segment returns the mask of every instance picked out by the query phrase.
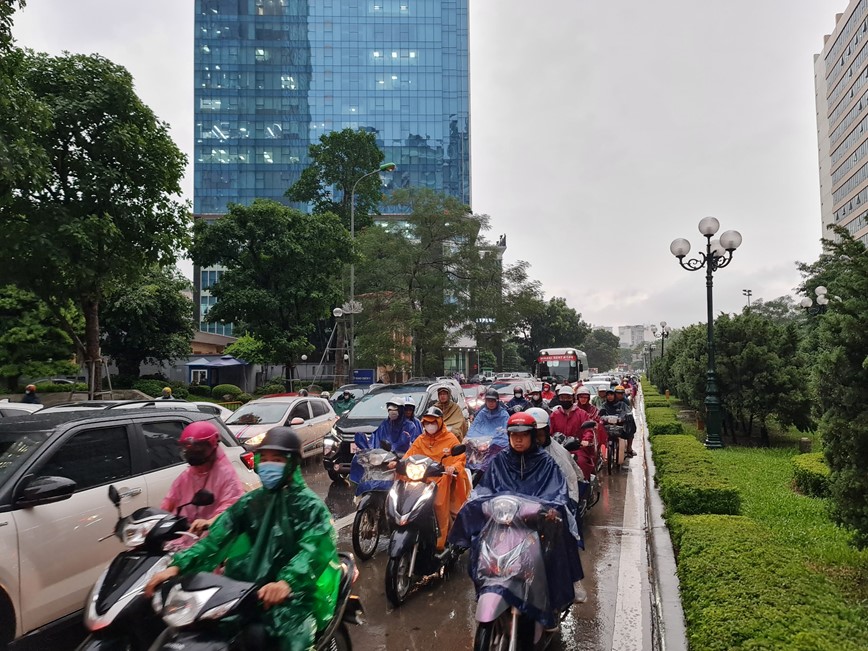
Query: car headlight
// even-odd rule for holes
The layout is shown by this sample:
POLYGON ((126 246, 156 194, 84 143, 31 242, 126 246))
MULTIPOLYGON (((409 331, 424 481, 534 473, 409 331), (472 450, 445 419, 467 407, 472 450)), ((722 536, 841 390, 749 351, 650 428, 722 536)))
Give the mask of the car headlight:
POLYGON ((183 627, 193 623, 204 606, 220 589, 216 587, 193 592, 184 591, 180 584, 176 584, 170 590, 162 609, 162 618, 166 625, 172 627, 183 627))
POLYGON ((256 447, 260 445, 265 436, 265 431, 252 437, 243 442, 243 443, 251 448, 256 447))
POLYGON ((406 465, 406 469, 405 471, 408 478, 412 481, 420 481, 423 479, 425 472, 425 464, 417 464, 411 463, 406 465))
POLYGON ((124 545, 129 548, 134 548, 143 544, 147 536, 157 523, 163 519, 164 515, 159 515, 139 521, 128 520, 123 526, 121 532, 121 540, 124 545))
POLYGON ((491 506, 492 517, 498 524, 507 525, 511 524, 519 509, 519 504, 516 500, 505 497, 501 497, 492 499, 491 506))

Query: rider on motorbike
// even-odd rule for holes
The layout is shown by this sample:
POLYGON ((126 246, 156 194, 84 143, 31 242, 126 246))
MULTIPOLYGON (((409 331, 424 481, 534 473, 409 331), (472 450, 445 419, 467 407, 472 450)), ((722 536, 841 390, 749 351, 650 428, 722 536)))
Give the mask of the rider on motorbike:
POLYGON ((337 399, 333 404, 333 407, 337 415, 339 416, 348 411, 355 405, 355 401, 350 391, 346 390, 337 399))
POLYGON ((169 568, 154 575, 144 590, 149 599, 161 583, 182 573, 209 572, 225 562, 224 575, 235 580, 263 583, 257 594, 264 609, 262 616, 267 633, 276 640, 281 651, 300 651, 310 649, 317 632, 329 623, 334 613, 341 575, 331 514, 323 502, 304 484, 299 467, 303 443, 293 428, 280 426, 270 429, 256 450, 255 467, 264 487, 246 494, 220 516, 212 525, 210 535, 189 549, 175 555, 169 568), (247 543, 250 552, 227 557, 227 550, 242 539, 247 543))
POLYGON ((565 479, 570 502, 571 512, 575 513, 579 498, 579 481, 584 479, 581 469, 576 465, 571 454, 559 443, 551 438, 549 426, 549 414, 540 408, 532 408, 524 412, 534 417, 536 424, 536 440, 538 445, 555 459, 565 479))
POLYGON ((513 391, 513 399, 507 402, 506 406, 506 410, 511 414, 517 413, 526 409, 529 405, 528 400, 525 398, 522 386, 516 385, 513 391))
POLYGON ((206 531, 218 516, 238 500, 244 493, 241 482, 230 461, 219 445, 219 430, 212 421, 197 421, 186 426, 182 432, 179 441, 182 456, 188 464, 187 468, 173 481, 167 494, 160 505, 160 509, 174 513, 178 506, 185 504, 179 513, 191 523, 190 532, 200 535, 206 531), (205 489, 214 494, 213 504, 199 507, 189 504, 196 492, 205 489))
MULTIPOLYGON (((616 398, 615 388, 607 391, 606 402, 600 410, 599 416, 604 417, 617 417, 618 421, 617 424, 623 426, 627 426, 628 417, 632 417, 629 408, 625 402, 616 398)), ((632 449, 633 435, 629 435, 625 433, 623 436, 626 440, 626 448, 625 455, 632 457, 636 455, 632 449)))
POLYGON ((449 385, 444 384, 437 387, 437 393, 438 401, 436 405, 440 410, 447 429, 455 435, 459 442, 464 438, 468 429, 468 423, 462 412, 461 408, 453 398, 451 389, 449 385))
MULTIPOLYGON (((506 429, 509 413, 500 400, 496 389, 490 388, 485 391, 484 405, 477 413, 465 439, 484 437, 492 437, 491 446, 496 447, 498 451, 508 448, 508 440, 506 429)), ((493 448, 491 454, 496 453, 493 448)))
POLYGON ((412 440, 414 440, 421 434, 422 430, 421 421, 415 417, 416 403, 412 397, 409 396, 405 398, 403 407, 404 409, 404 419, 408 422, 408 427, 412 424, 416 431, 411 433, 412 440))
MULTIPOLYGON (((579 408, 587 412, 590 420, 596 421, 597 425, 596 429, 597 445, 601 459, 606 448, 607 440, 607 433, 603 425, 599 415, 599 408, 592 403, 590 388, 582 385, 576 392, 576 399, 579 408)), ((603 391, 603 399, 605 402, 605 388, 603 391)))
MULTIPOLYGON (((388 442, 390 450, 399 456, 403 455, 409 448, 411 444, 419 435, 421 427, 417 430, 415 423, 417 419, 407 420, 405 413, 405 404, 400 403, 396 400, 390 400, 386 403, 387 411, 387 417, 369 437, 363 432, 357 432, 355 436, 355 444, 359 451, 379 448, 384 441, 388 442)), ((362 484, 364 470, 354 457, 351 464, 349 479, 358 485, 356 493, 360 494, 367 489, 362 484)))
POLYGON ((565 385, 558 390, 559 405, 553 409, 550 419, 550 428, 553 433, 561 433, 567 436, 579 438, 581 424, 588 420, 589 418, 586 412, 574 404, 574 393, 572 387, 565 385))
POLYGON ((534 386, 530 391, 528 397, 528 401, 529 403, 528 408, 540 408, 544 410, 549 414, 551 410, 547 402, 543 397, 541 390, 538 386, 534 386))

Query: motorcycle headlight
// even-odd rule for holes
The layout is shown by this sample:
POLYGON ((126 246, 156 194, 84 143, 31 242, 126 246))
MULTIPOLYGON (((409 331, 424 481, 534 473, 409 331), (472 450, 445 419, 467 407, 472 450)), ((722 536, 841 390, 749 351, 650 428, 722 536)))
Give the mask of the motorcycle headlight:
POLYGON ((389 454, 388 452, 374 452, 369 455, 370 466, 378 466, 383 464, 389 454))
POLYGON ((425 464, 419 464, 407 463, 405 472, 408 478, 412 481, 420 481, 423 479, 425 472, 425 464))
POLYGON ((253 448, 260 445, 265 436, 265 431, 252 437, 244 441, 245 445, 249 446, 249 448, 253 448))
POLYGON ((200 619, 209 619, 216 620, 221 618, 227 613, 238 603, 240 599, 234 599, 210 609, 201 615, 200 619))
POLYGON ((162 618, 166 625, 172 627, 180 627, 187 626, 193 623, 206 603, 218 592, 219 588, 213 588, 192 592, 185 591, 179 583, 171 588, 162 609, 162 618))
POLYGON ((507 525, 511 524, 519 509, 519 503, 513 499, 502 497, 493 499, 491 505, 491 511, 492 517, 498 524, 507 525))
POLYGON ((143 544, 146 537, 158 522, 162 520, 164 516, 160 515, 139 521, 127 521, 121 529, 121 541, 127 548, 134 548, 143 544))

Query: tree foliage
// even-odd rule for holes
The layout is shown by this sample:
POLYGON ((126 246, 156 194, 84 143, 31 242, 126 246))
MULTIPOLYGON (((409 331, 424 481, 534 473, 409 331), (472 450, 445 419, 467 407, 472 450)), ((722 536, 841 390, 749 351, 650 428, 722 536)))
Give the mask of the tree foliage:
POLYGON ((612 333, 601 329, 594 329, 589 333, 582 344, 582 349, 587 354, 589 366, 598 368, 602 371, 615 368, 620 361, 619 351, 620 347, 620 341, 618 337, 612 333))
POLYGON ((548 301, 531 307, 522 317, 518 325, 516 338, 523 358, 531 364, 537 357, 540 350, 544 348, 573 346, 581 348, 591 331, 590 327, 576 310, 568 306, 564 297, 553 297, 548 301))
POLYGON ((85 321, 84 341, 75 339, 86 360, 93 365, 91 387, 99 387, 100 327, 100 306, 112 288, 136 278, 151 263, 171 264, 187 238, 188 215, 186 206, 178 199, 186 158, 172 141, 167 128, 135 94, 131 75, 123 68, 99 56, 29 54, 21 61, 19 81, 51 115, 48 127, 33 134, 32 148, 51 153, 46 177, 17 177, 15 191, 0 207, 7 242, 1 254, 2 279, 36 294, 62 318, 56 307, 72 300, 81 308, 85 321))
POLYGON ((266 347, 262 341, 251 335, 247 334, 242 334, 237 340, 225 348, 224 353, 253 364, 267 364, 273 361, 269 355, 272 354, 266 347))
POLYGON ((226 270, 210 290, 219 301, 207 312, 206 319, 213 322, 232 322, 261 342, 265 349, 265 356, 287 364, 288 375, 297 356, 312 350, 309 339, 319 319, 327 317, 334 306, 343 302, 340 280, 342 265, 351 259, 351 242, 338 217, 332 214, 308 215, 273 201, 258 199, 249 206, 231 205, 228 214, 213 222, 198 221, 194 226, 194 241, 190 253, 195 263, 202 266, 222 265, 226 270))
POLYGON ((823 239, 824 251, 816 263, 799 265, 806 278, 801 290, 810 297, 818 285, 826 286, 832 298, 827 312, 810 320, 806 349, 810 350, 814 361, 812 372, 813 392, 822 408, 819 430, 822 436, 826 460, 831 470, 831 488, 834 515, 838 522, 856 531, 856 542, 862 547, 868 547, 868 407, 864 394, 868 381, 868 329, 865 324, 868 313, 868 252, 861 242, 853 239, 844 228, 835 227, 836 241, 823 239))
POLYGON ((107 354, 116 362, 120 375, 127 377, 138 377, 141 363, 157 364, 172 361, 191 354, 191 341, 194 335, 193 308, 191 300, 181 292, 190 290, 190 282, 172 267, 161 268, 154 266, 146 269, 142 276, 122 285, 114 287, 105 300, 102 308, 103 352, 107 354))
MULTIPOLYGON (((310 165, 303 171, 299 180, 287 190, 286 196, 294 201, 313 204, 313 212, 317 214, 332 213, 338 215, 346 229, 350 229, 352 188, 361 178, 381 165, 385 156, 377 146, 375 133, 347 128, 340 131, 334 131, 321 136, 319 144, 309 145, 310 165)), ((374 174, 357 184, 355 194, 355 229, 361 231, 372 223, 371 215, 378 214, 378 207, 382 200, 382 183, 378 175, 374 174)))

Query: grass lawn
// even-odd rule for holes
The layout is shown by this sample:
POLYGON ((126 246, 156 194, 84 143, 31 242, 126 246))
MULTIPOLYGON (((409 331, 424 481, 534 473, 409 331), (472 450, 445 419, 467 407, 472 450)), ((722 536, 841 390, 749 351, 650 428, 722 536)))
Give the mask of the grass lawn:
POLYGON ((855 605, 861 602, 868 618, 868 550, 859 551, 849 545, 849 535, 830 521, 828 514, 828 501, 795 493, 792 488, 793 477, 792 456, 799 452, 794 448, 749 448, 729 447, 713 453, 714 463, 725 477, 740 491, 742 498, 742 514, 758 522, 772 530, 780 543, 792 549, 794 554, 803 556, 811 566, 829 577, 855 605))

